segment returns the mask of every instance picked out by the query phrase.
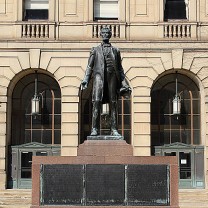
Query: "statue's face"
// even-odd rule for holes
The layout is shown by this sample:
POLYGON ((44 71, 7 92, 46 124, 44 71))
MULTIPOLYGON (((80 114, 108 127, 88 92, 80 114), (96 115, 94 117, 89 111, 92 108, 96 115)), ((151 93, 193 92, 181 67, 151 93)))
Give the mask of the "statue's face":
POLYGON ((104 41, 109 40, 111 37, 111 32, 110 31, 106 29, 107 30, 102 30, 101 32, 101 36, 103 40, 104 41))

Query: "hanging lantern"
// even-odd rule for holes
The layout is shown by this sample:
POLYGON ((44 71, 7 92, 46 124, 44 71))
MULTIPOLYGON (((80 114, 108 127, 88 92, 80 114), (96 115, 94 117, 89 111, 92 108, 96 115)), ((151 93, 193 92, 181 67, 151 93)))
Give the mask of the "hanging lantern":
POLYGON ((106 104, 102 104, 102 115, 106 115, 109 114, 109 104, 107 102, 106 104))
POLYGON ((39 105, 40 101, 39 97, 35 97, 35 95, 31 101, 32 109, 31 107, 32 111, 32 114, 35 115, 39 114, 39 105))
POLYGON ((40 100, 37 94, 37 86, 38 88, 37 83, 38 85, 37 80, 37 71, 34 72, 36 72, 35 85, 35 91, 33 99, 31 101, 31 112, 34 116, 35 115, 39 114, 39 110, 40 100))
POLYGON ((181 101, 180 96, 177 96, 177 94, 173 100, 173 114, 176 115, 180 114, 181 110, 181 101))
POLYGON ((177 77, 176 79, 176 92, 175 96, 173 100, 173 115, 177 115, 181 113, 181 99, 179 95, 178 94, 178 90, 177 77))

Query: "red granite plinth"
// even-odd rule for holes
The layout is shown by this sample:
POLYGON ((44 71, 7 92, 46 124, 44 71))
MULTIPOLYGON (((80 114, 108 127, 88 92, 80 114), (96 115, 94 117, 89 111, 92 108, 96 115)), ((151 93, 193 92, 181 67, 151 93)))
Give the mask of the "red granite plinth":
POLYGON ((126 143, 126 141, 122 140, 109 140, 111 141, 103 140, 86 140, 83 144, 79 145, 78 152, 78 156, 133 156, 133 150, 132 146, 126 143))
POLYGON ((164 164, 169 165, 170 171, 170 206, 125 206, 131 208, 179 208, 178 195, 178 169, 177 158, 172 156, 157 156, 141 157, 133 156, 133 147, 122 140, 114 141, 101 141, 89 140, 78 146, 78 156, 70 156, 64 157, 58 156, 38 157, 40 156, 33 157, 32 170, 32 203, 31 208, 87 208, 91 207, 96 208, 119 208, 124 206, 89 206, 57 205, 44 205, 44 206, 40 204, 40 171, 41 165, 50 164, 81 164, 79 165, 88 164, 123 164, 160 165, 164 164))

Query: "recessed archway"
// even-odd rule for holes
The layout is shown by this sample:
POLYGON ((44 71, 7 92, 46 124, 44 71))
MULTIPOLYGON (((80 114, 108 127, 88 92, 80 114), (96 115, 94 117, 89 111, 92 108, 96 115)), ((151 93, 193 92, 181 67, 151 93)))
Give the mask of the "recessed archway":
POLYGON ((164 75, 158 78, 152 87, 151 96, 151 145, 152 155, 169 156, 176 156, 178 160, 179 170, 179 188, 204 188, 204 147, 202 146, 201 133, 201 95, 199 87, 194 80, 185 74, 179 73, 164 73, 164 75), (179 98, 180 103, 178 106, 180 110, 177 112, 173 112, 173 101, 177 94, 179 98))
POLYGON ((179 142, 187 144, 195 144, 197 145, 201 143, 200 134, 200 94, 199 89, 195 82, 190 78, 184 74, 176 73, 165 75, 158 79, 153 86, 151 93, 151 139, 152 147, 160 145, 169 144, 176 142, 179 142), (181 101, 181 112, 178 116, 173 114, 173 100, 175 96, 176 92, 176 77, 177 79, 177 92, 180 97, 181 101))
POLYGON ((33 155, 49 155, 60 154, 60 150, 57 151, 57 148, 60 149, 61 139, 61 92, 58 82, 48 73, 39 69, 36 76, 34 70, 26 70, 26 72, 22 72, 15 77, 11 82, 10 89, 10 115, 11 125, 8 125, 10 132, 10 138, 7 143, 8 145, 8 168, 7 172, 8 178, 8 188, 27 188, 31 186, 31 161, 33 155), (34 115, 31 111, 31 101, 35 92, 35 78, 37 78, 37 94, 39 98, 39 107, 40 111, 34 115))
MULTIPOLYGON (((90 135, 91 130, 92 108, 92 100, 91 96, 92 90, 92 80, 91 80, 87 89, 83 91, 80 91, 80 96, 79 117, 79 121, 80 129, 79 133, 80 139, 79 138, 81 144, 82 143, 88 138, 86 137, 90 135)), ((123 136, 127 143, 131 144, 131 122, 132 116, 131 97, 127 98, 121 97, 119 97, 118 102, 118 129, 119 133, 123 136)), ((110 118, 106 110, 108 111, 108 104, 104 104, 102 107, 101 120, 100 119, 101 124, 100 133, 104 135, 109 135, 110 133, 110 127, 108 123, 109 123, 110 118)))

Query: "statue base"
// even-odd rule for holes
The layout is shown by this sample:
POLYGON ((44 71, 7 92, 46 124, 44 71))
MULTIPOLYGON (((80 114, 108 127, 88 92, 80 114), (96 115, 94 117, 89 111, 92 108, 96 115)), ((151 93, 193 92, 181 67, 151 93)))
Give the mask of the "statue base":
POLYGON ((119 136, 107 135, 99 135, 95 136, 87 136, 87 140, 124 140, 124 137, 123 136, 119 136))
POLYGON ((31 208, 120 208, 124 207, 129 208, 179 208, 178 203, 178 166, 176 157, 170 156, 159 157, 155 156, 143 157, 133 156, 133 147, 124 140, 89 140, 79 145, 78 149, 77 156, 60 157, 61 156, 33 157, 32 174, 32 180, 33 184, 32 189, 32 203, 31 208))
POLYGON ((121 156, 133 156, 133 148, 131 145, 127 144, 125 140, 86 140, 84 143, 79 145, 78 150, 77 152, 78 156, 121 156))

